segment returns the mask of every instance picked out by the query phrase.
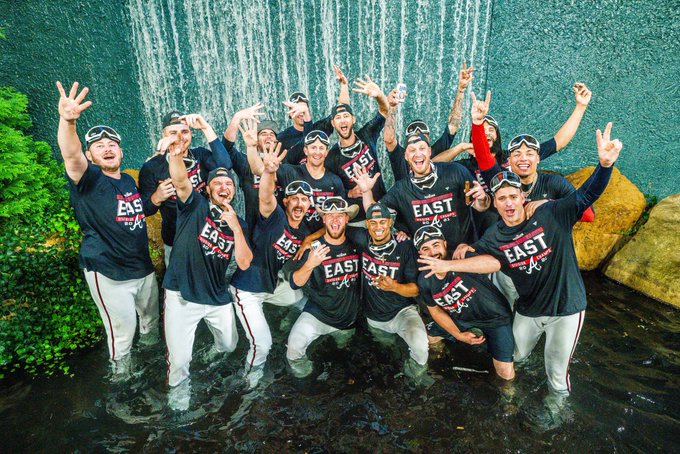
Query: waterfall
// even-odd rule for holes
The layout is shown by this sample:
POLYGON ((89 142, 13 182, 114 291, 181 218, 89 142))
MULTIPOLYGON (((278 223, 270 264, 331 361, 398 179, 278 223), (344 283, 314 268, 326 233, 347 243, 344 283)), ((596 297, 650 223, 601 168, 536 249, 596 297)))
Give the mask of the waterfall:
MULTIPOLYGON (((313 119, 327 115, 339 92, 331 66, 338 63, 350 81, 367 73, 387 92, 399 82, 407 83, 409 95, 397 118, 398 134, 409 119, 421 118, 429 123, 436 137, 443 131, 457 87, 457 74, 463 59, 477 68, 473 85, 478 94, 484 89, 487 38, 490 26, 491 0, 359 0, 351 2, 339 0, 270 0, 264 3, 241 0, 127 0, 140 93, 149 130, 149 144, 154 147, 160 135, 161 117, 172 109, 201 112, 220 134, 235 111, 260 101, 265 104, 267 115, 284 127, 290 124, 281 103, 292 91, 301 90, 309 95, 313 119)), ((352 100, 359 125, 369 120, 376 110, 375 101, 352 92, 352 100)), ((469 132, 469 121, 466 114, 457 139, 467 139, 469 132)))

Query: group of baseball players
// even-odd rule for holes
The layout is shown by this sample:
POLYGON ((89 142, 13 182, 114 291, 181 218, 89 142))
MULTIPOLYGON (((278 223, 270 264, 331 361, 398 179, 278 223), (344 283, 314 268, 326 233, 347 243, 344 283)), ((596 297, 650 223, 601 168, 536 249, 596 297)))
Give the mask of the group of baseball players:
POLYGON ((320 336, 331 335, 340 349, 348 345, 356 326, 364 326, 378 339, 398 335, 409 349, 403 372, 416 383, 428 383, 427 364, 429 346, 445 339, 487 346, 497 376, 509 381, 515 377, 514 363, 526 359, 545 332, 544 358, 548 384, 553 394, 564 397, 570 392, 569 367, 583 324, 587 300, 571 237, 574 223, 593 221, 592 205, 605 189, 623 144, 610 136, 611 122, 596 133, 599 166, 578 190, 560 175, 538 173, 538 163, 566 146, 576 133, 592 94, 584 84, 574 84, 575 109, 553 137, 543 143, 527 133, 513 138, 503 150, 498 122, 489 114, 490 92, 481 100, 470 90, 472 128, 469 140, 454 141, 462 116, 464 96, 473 78, 473 69, 462 66, 449 118, 440 138, 433 140, 429 126, 421 120, 410 121, 400 142, 395 131, 396 114, 405 96, 396 88, 386 95, 368 76, 356 80, 352 91, 375 99, 378 113, 359 128, 350 102, 348 81, 338 66, 334 68, 340 96, 327 117, 313 121, 307 96, 296 91, 284 103, 292 124, 284 130, 265 116, 263 103, 236 112, 220 138, 202 115, 170 112, 162 118, 162 132, 156 152, 140 168, 138 183, 121 171, 121 137, 111 126, 94 126, 85 135, 85 154, 75 123, 91 102, 76 81, 68 92, 60 85, 58 141, 65 166, 73 207, 83 234, 80 258, 87 282, 104 324, 114 377, 127 371, 138 317, 141 343, 157 342, 162 331, 167 348, 167 380, 171 390, 188 385, 196 327, 203 319, 214 337, 215 361, 238 347, 237 320, 249 344, 243 374, 249 387, 258 386, 273 341, 264 303, 288 307, 298 315, 287 336, 286 357, 293 375, 304 378, 314 370, 307 349, 320 336), (149 255, 146 218, 160 210, 166 264, 162 318, 155 272, 149 255), (395 183, 388 189, 381 170, 380 153, 387 153, 395 183), (201 130, 209 147, 191 147, 195 130, 201 130), (232 202, 242 197, 243 216, 238 215, 232 202), (246 151, 236 149, 239 134, 246 151), (434 320, 426 326, 423 315, 434 320))

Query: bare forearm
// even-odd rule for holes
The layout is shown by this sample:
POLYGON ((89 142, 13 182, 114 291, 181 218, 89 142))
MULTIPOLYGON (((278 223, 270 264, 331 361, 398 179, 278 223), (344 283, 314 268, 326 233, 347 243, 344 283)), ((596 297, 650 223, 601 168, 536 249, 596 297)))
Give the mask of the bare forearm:
POLYGON ((587 106, 582 104, 577 104, 569 117, 556 133, 554 137, 557 150, 560 150, 568 145, 573 138, 577 130, 584 115, 587 106))
POLYGON ((253 256, 252 252, 245 238, 244 232, 240 226, 235 230, 233 230, 234 234, 234 255, 237 265, 241 270, 245 270, 249 267, 252 260, 253 256))
POLYGON ((175 188, 177 195, 183 202, 187 200, 193 189, 186 172, 186 167, 182 155, 177 155, 175 156, 170 156, 169 161, 169 171, 172 183, 175 188))
POLYGON ((404 297, 414 297, 419 294, 419 290, 416 283, 396 283, 396 287, 394 292, 404 297))
POLYGON ((455 134, 459 128, 462 116, 462 109, 464 97, 465 89, 461 90, 460 87, 457 91, 455 99, 448 117, 448 126, 450 134, 455 134))
POLYGON ((292 276, 294 282, 297 287, 303 287, 308 281, 311 275, 314 268, 307 263, 305 263, 302 267, 294 272, 292 276))
POLYGON ((339 94, 337 99, 338 103, 349 104, 350 104, 350 102, 349 85, 346 83, 340 83, 339 94))
POLYGON ((75 181, 79 181, 87 166, 87 160, 82 152, 82 145, 78 137, 75 121, 69 122, 60 117, 58 129, 58 144, 65 164, 66 170, 70 178, 75 181))
POLYGON ((227 128, 224 133, 224 138, 231 142, 235 142, 239 129, 240 118, 235 115, 231 120, 227 128))
POLYGON ((482 274, 492 273, 500 270, 500 264, 498 260, 489 255, 480 255, 459 260, 454 260, 448 261, 449 267, 449 271, 458 272, 464 272, 482 274))
POLYGON ((428 305, 429 312, 433 319, 439 326, 445 330, 455 338, 459 337, 461 333, 459 329, 448 314, 441 308, 437 306, 433 307, 428 305))
POLYGON ((268 172, 264 172, 260 180, 259 189, 259 210, 261 215, 266 218, 276 209, 276 199, 274 194, 275 190, 275 174, 268 172))
POLYGON ((384 117, 387 118, 387 117, 389 113, 389 103, 387 97, 384 93, 381 92, 376 98, 379 113, 384 117))
POLYGON ((396 108, 390 106, 389 111, 385 121, 384 132, 384 142, 388 151, 391 152, 395 148, 397 144, 396 135, 396 108))
POLYGON ((208 124, 206 128, 202 130, 206 140, 209 143, 216 139, 217 135, 214 130, 212 126, 208 124))
POLYGON ((364 210, 367 211, 372 204, 375 203, 374 196, 373 198, 372 190, 369 190, 365 192, 362 192, 362 199, 364 210))
POLYGON ((463 152, 464 148, 459 146, 460 144, 442 152, 433 158, 432 159, 433 162, 448 162, 453 160, 459 155, 463 152))

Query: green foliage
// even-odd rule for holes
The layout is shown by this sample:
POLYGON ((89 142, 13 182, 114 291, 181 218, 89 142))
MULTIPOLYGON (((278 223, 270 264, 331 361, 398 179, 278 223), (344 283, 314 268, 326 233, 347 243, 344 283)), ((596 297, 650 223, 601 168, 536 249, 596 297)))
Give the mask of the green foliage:
POLYGON ((92 302, 78 263, 78 250, 81 234, 69 203, 63 168, 51 156, 51 149, 46 143, 34 141, 22 131, 31 125, 26 112, 26 97, 10 88, 0 88, 0 154, 3 164, 0 168, 0 279, 0 369, 12 371, 22 369, 33 375, 40 373, 50 375, 59 370, 69 373, 65 360, 67 355, 100 339, 101 325, 96 307, 92 302))
POLYGON ((8 219, 17 216, 38 216, 45 211, 51 199, 51 195, 58 191, 63 184, 63 178, 59 174, 59 167, 51 155, 51 149, 47 143, 33 140, 31 136, 27 136, 24 131, 32 125, 26 110, 27 106, 27 97, 10 87, 0 87, 0 161, 2 165, 0 169, 0 224, 8 219))

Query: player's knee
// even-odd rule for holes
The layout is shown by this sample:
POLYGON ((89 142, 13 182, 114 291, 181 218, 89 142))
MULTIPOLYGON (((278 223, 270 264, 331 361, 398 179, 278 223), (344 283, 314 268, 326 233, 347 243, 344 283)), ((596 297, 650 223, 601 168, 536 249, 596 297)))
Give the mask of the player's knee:
POLYGON ((295 332, 291 332, 288 339, 286 357, 290 360, 294 360, 302 358, 305 354, 306 350, 306 338, 302 335, 295 332))
POLYGON ((513 363, 494 361, 495 370, 497 375, 501 378, 505 380, 511 380, 515 378, 515 372, 513 363))

